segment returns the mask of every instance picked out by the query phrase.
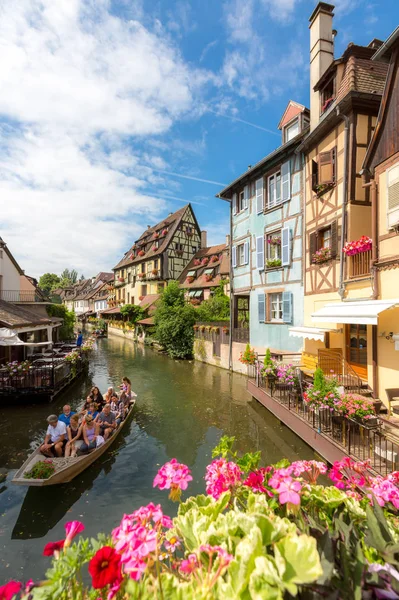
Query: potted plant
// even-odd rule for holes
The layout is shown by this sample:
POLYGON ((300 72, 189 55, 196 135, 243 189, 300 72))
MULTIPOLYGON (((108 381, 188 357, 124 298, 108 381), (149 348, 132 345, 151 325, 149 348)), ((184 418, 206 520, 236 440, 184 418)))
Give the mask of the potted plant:
POLYGON ((354 419, 366 426, 371 427, 378 425, 378 420, 376 416, 373 403, 373 399, 354 393, 348 393, 341 396, 335 407, 337 411, 344 415, 345 417, 354 419))
POLYGON ((215 263, 219 261, 219 257, 217 255, 213 255, 210 260, 211 263, 215 263))
POLYGON ((186 280, 188 284, 189 283, 190 284, 194 282, 195 278, 194 276, 187 276, 186 280))
POLYGON ((270 259, 266 261, 266 264, 267 268, 274 268, 281 267, 281 259, 277 259, 279 258, 275 259, 270 259))
POLYGON ((213 275, 211 274, 206 274, 205 277, 205 281, 208 282, 212 281, 213 277, 213 275))
POLYGON ((271 349, 267 348, 264 360, 263 367, 261 370, 261 375, 266 378, 270 389, 272 389, 277 377, 277 362, 272 359, 270 350, 271 349))
POLYGON ((153 269, 152 272, 151 272, 154 277, 157 276, 158 276, 158 269, 153 269))
POLYGON ((344 253, 349 256, 354 255, 371 250, 372 246, 372 239, 366 236, 362 236, 359 240, 348 242, 344 245, 343 250, 344 253))
POLYGON ((194 259, 194 265, 196 266, 200 266, 201 264, 201 260, 199 259, 194 259))
POLYGON ((145 251, 144 250, 140 250, 138 253, 138 257, 139 256, 141 257, 145 255, 145 251))
POLYGON ((239 361, 244 364, 249 365, 254 365, 256 361, 256 355, 255 351, 251 348, 249 342, 246 346, 246 347, 245 351, 240 354, 239 361))
POLYGON ((204 257, 201 261, 201 265, 204 266, 206 266, 207 265, 209 261, 208 257, 204 257))
POLYGON ((316 251, 312 256, 312 263, 315 264, 321 264, 330 260, 331 260, 332 256, 331 248, 329 247, 323 247, 316 251))

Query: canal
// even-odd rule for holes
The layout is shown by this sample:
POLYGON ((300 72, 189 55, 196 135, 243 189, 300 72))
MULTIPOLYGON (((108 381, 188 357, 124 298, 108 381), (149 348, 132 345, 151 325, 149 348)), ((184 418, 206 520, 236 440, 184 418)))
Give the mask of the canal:
POLYGON ((89 373, 78 381, 52 404, 0 408, 1 435, 0 452, 0 584, 11 578, 22 580, 42 578, 50 560, 41 555, 45 543, 64 538, 64 522, 76 519, 84 522, 88 537, 101 531, 108 532, 120 521, 121 516, 149 502, 162 503, 166 512, 173 516, 177 506, 167 501, 167 493, 152 488, 152 481, 160 465, 174 457, 190 466, 194 479, 188 491, 194 493, 204 493, 204 470, 211 458, 211 451, 223 434, 236 436, 238 448, 243 451, 261 450, 264 462, 273 463, 284 457, 291 460, 314 458, 311 449, 247 394, 245 377, 201 363, 175 361, 122 338, 112 337, 98 341, 91 358, 89 373), (48 413, 61 413, 64 403, 70 403, 73 409, 80 408, 93 383, 104 393, 109 385, 118 386, 124 374, 132 380, 132 388, 138 396, 133 418, 109 451, 85 472, 68 484, 43 488, 28 488, 11 485, 12 475, 44 437, 48 413))

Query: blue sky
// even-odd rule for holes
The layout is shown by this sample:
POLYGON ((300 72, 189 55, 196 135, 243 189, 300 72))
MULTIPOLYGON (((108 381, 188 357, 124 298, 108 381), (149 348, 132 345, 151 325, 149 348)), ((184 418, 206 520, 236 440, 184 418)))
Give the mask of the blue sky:
MULTIPOLYGON (((281 143, 277 125, 289 98, 309 106, 308 60, 309 54, 308 18, 315 5, 314 0, 203 0, 199 1, 108 0, 5 0, 0 25, 0 197, 1 209, 0 234, 27 273, 37 276, 46 271, 61 272, 65 267, 74 268, 88 276, 112 268, 144 228, 191 200, 201 227, 208 231, 209 243, 221 243, 228 230, 228 206, 214 197, 217 191, 281 143)), ((350 41, 367 45, 374 37, 385 39, 399 23, 399 0, 339 0, 335 3, 336 55, 340 55, 350 41)))

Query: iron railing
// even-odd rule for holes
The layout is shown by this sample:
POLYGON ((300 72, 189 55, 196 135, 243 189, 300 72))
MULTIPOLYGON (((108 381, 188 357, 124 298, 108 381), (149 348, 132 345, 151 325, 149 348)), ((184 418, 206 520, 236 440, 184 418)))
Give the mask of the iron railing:
POLYGON ((12 302, 22 302, 31 303, 42 302, 46 301, 43 295, 36 291, 5 290, 0 290, 0 299, 5 301, 12 302))
POLYGON ((366 251, 357 254, 348 256, 349 262, 348 261, 349 271, 349 278, 353 278, 365 276, 370 275, 371 271, 371 250, 366 251))
POLYGON ((233 341, 238 342, 245 343, 249 343, 250 339, 249 329, 247 328, 234 328, 232 331, 232 337, 233 341))
POLYGON ((213 342, 213 354, 216 356, 220 356, 221 350, 221 345, 224 344, 228 345, 230 334, 228 322, 215 322, 207 323, 197 322, 195 328, 195 333, 194 331, 195 338, 201 340, 213 342))
POLYGON ((384 476, 399 468, 399 442, 386 432, 382 430, 377 417, 366 422, 349 419, 329 408, 311 408, 303 399, 303 393, 308 384, 304 381, 299 367, 296 368, 296 373, 299 383, 297 387, 290 386, 283 384, 272 378, 267 379, 261 374, 262 364, 258 362, 248 368, 248 376, 257 387, 264 390, 272 399, 282 405, 302 420, 309 424, 317 433, 327 436, 347 454, 356 460, 370 460, 371 468, 376 472, 384 476))

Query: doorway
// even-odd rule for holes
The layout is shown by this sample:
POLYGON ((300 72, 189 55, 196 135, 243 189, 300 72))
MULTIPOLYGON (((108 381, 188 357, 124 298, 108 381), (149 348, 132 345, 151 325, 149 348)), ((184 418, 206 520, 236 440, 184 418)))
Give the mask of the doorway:
POLYGON ((363 324, 351 324, 346 326, 346 358, 348 362, 354 370, 363 380, 367 380, 367 325, 363 324))

